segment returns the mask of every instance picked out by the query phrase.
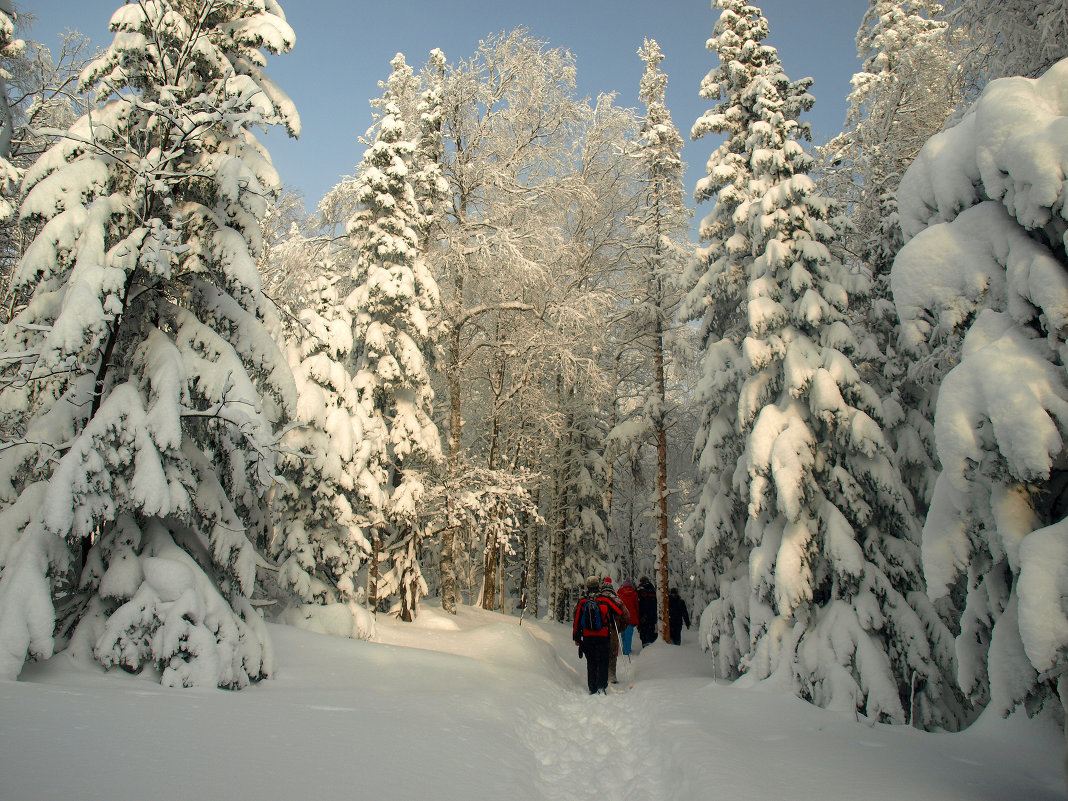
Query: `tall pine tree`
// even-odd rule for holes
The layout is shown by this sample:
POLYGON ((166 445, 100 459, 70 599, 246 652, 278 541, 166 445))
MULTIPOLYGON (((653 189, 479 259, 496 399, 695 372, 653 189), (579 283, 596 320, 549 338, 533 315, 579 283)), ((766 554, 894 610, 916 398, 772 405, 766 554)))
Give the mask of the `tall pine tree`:
MULTIPOLYGON (((366 478, 358 490, 368 519, 372 548, 367 602, 373 610, 389 596, 394 596, 396 613, 404 620, 414 620, 418 598, 427 590, 417 561, 423 530, 419 506, 425 489, 423 470, 441 461, 439 434, 431 416, 432 393, 428 371, 435 350, 434 321, 439 314, 438 286, 423 260, 418 228, 422 220, 412 181, 414 146, 388 85, 382 114, 367 136, 373 139, 357 174, 356 197, 360 208, 348 224, 356 256, 351 275, 356 285, 346 302, 353 315, 353 369, 369 442, 366 478)), ((405 67, 394 60, 395 72, 405 67)))
MULTIPOLYGON (((749 203, 732 214, 736 230, 726 245, 744 288, 742 342, 728 355, 729 374, 738 378, 736 430, 743 443, 738 464, 721 466, 732 473, 726 508, 745 509, 744 528, 716 527, 716 522, 738 523, 737 515, 712 519, 706 531, 730 579, 705 616, 715 635, 728 637, 728 653, 738 653, 739 631, 747 626, 749 646, 739 666, 759 679, 775 677, 820 706, 859 711, 880 721, 942 723, 945 715, 937 705, 946 675, 934 656, 926 627, 939 624, 920 586, 918 534, 910 501, 881 430, 882 408, 878 395, 861 379, 850 357, 857 344, 847 324, 851 290, 864 291, 867 282, 832 257, 834 205, 818 193, 808 173, 815 164, 799 142, 809 134, 797 116, 812 105, 809 80, 789 81, 774 49, 762 44, 768 28, 758 8, 736 0, 718 0, 723 13, 708 47, 719 54, 722 66, 707 77, 705 87, 730 105, 705 117, 708 126, 745 125, 739 151, 730 154, 732 167, 748 171, 749 203), (744 608, 735 583, 750 581, 744 608)), ((713 473, 708 479, 718 491, 728 483, 713 473)))
MULTIPOLYGON (((653 444, 657 456, 652 512, 656 520, 655 570, 659 608, 667 609, 669 585, 668 443, 667 360, 673 325, 677 309, 688 213, 683 202, 682 176, 684 167, 681 157, 682 141, 666 106, 667 76, 659 69, 664 57, 656 40, 646 39, 638 54, 646 64, 638 94, 646 109, 635 154, 640 166, 638 178, 642 188, 632 222, 640 250, 638 294, 631 309, 634 336, 647 364, 643 374, 649 377, 648 383, 640 387, 636 403, 637 421, 626 421, 633 437, 653 444)), ((669 621, 665 615, 661 621, 661 637, 670 642, 669 621)))
MULTIPOLYGON (((762 44, 768 33, 767 20, 759 13, 747 12, 744 3, 724 7, 707 47, 720 58, 720 66, 711 70, 701 83, 700 97, 719 102, 695 122, 690 133, 694 141, 713 133, 727 136, 708 159, 705 177, 698 182, 694 194, 696 202, 715 200, 712 209, 699 225, 699 238, 704 244, 686 271, 683 316, 700 319, 700 373, 696 396, 700 409, 695 451, 701 487, 698 500, 686 524, 697 543, 697 561, 705 591, 713 599, 704 617, 710 627, 703 633, 713 644, 713 655, 719 675, 737 676, 743 668, 742 659, 749 651, 749 567, 742 537, 746 514, 740 486, 735 483, 734 468, 740 461, 744 440, 738 417, 739 390, 744 373, 741 346, 747 332, 745 291, 752 246, 748 224, 749 210, 755 198, 750 131, 762 118, 751 87, 785 81, 775 48, 762 44)), ((786 84, 780 91, 792 98, 795 119, 803 104, 810 103, 805 84, 786 84)))
POLYGON ((922 519, 927 507, 937 471, 932 422, 933 405, 905 373, 905 359, 897 345, 899 325, 889 290, 889 268, 903 241, 898 219, 896 194, 902 175, 929 137, 939 130, 960 100, 960 91, 952 79, 958 56, 951 43, 960 37, 938 19, 943 6, 931 0, 872 0, 855 37, 862 69, 853 76, 844 131, 819 150, 822 161, 821 187, 841 204, 850 221, 841 250, 843 261, 864 265, 874 276, 871 298, 854 325, 855 332, 866 328, 870 335, 859 343, 863 356, 857 360, 864 377, 883 397, 886 432, 922 519))

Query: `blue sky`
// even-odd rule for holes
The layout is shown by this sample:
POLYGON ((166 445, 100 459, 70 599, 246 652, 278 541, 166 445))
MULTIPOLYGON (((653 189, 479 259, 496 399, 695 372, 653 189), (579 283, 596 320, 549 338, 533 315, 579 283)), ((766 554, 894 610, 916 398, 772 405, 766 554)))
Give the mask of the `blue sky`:
MULTIPOLYGON (((697 94, 701 79, 718 61, 704 47, 719 15, 708 0, 535 0, 525 3, 495 0, 280 0, 298 40, 292 53, 270 58, 267 72, 292 97, 301 115, 304 130, 299 142, 274 133, 264 139, 285 183, 302 191, 310 207, 344 175, 352 172, 364 149, 357 140, 372 122, 368 100, 380 94, 377 82, 389 76, 389 60, 400 51, 417 68, 431 49, 440 47, 450 61, 467 58, 486 35, 522 26, 554 46, 569 49, 577 58, 579 91, 586 95, 615 91, 621 105, 638 107, 637 89, 643 66, 636 53, 646 35, 657 40, 666 56, 661 68, 669 75, 668 102, 675 124, 686 139, 694 121, 708 106, 697 94)), ((778 48, 789 78, 814 77, 815 108, 807 116, 819 141, 841 130, 850 80, 858 65, 853 37, 869 2, 859 0, 756 0, 770 23, 768 43, 778 48)), ((38 16, 30 37, 53 47, 64 28, 78 29, 102 47, 110 42, 107 24, 119 0, 15 0, 16 7, 38 16)), ((708 138, 685 146, 687 192, 704 173, 704 163, 716 143, 708 138)))

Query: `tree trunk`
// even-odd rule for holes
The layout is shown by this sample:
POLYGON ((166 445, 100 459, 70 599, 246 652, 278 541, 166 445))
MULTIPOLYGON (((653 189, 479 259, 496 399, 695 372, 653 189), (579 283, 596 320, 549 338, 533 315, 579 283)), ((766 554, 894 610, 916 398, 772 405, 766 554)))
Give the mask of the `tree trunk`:
POLYGON ((634 491, 632 491, 630 498, 628 516, 628 546, 630 566, 630 574, 634 579, 638 579, 637 572, 637 567, 635 547, 634 503, 634 491))
POLYGON ((496 596, 498 561, 498 553, 500 545, 496 531, 488 536, 486 545, 483 555, 483 579, 479 602, 480 607, 487 610, 493 610, 496 603, 496 596))
MULTIPOLYGON (((563 502, 561 496, 563 484, 563 458, 562 454, 563 438, 558 436, 555 442, 554 455, 553 484, 549 518, 550 538, 550 546, 548 576, 549 613, 555 620, 562 620, 564 601, 562 597, 563 533, 563 502)), ((560 407, 562 387, 562 378, 558 374, 556 381, 557 406, 560 407)))
POLYGON ((398 570, 398 586, 400 601, 400 619, 405 622, 413 622, 417 613, 418 600, 421 590, 422 580, 417 567, 417 539, 416 532, 410 530, 409 534, 410 540, 403 546, 404 554, 402 558, 403 563, 398 570))
MULTIPOLYGON (((450 332, 447 354, 446 373, 449 388, 450 416, 447 459, 449 480, 454 483, 459 481, 458 471, 461 435, 460 356, 460 331, 458 327, 450 332)), ((456 615, 458 601, 455 554, 457 537, 457 532, 454 526, 448 526, 442 533, 442 545, 440 563, 441 602, 443 610, 450 614, 456 615)), ((452 519, 450 506, 452 502, 451 491, 446 494, 446 511, 447 519, 452 519)))
POLYGON ((540 612, 539 601, 540 569, 540 538, 537 526, 532 517, 527 516, 524 526, 524 564, 522 581, 524 605, 525 610, 536 618, 540 612))
POLYGON ((564 604, 562 593, 563 552, 564 550, 563 511, 560 465, 556 466, 553 478, 553 492, 550 513, 550 544, 548 576, 549 604, 549 611, 552 618, 560 621, 564 604))
MULTIPOLYGON (((488 536, 483 556, 483 586, 480 595, 480 607, 492 611, 503 599, 497 593, 498 580, 503 581, 503 572, 500 562, 503 549, 497 532, 488 536)), ((499 439, 500 426, 498 404, 495 396, 494 400, 490 430, 489 452, 487 466, 489 471, 496 471, 498 467, 499 439)), ((499 511, 495 511, 490 522, 495 523, 500 517, 499 511)), ((498 369, 503 372, 503 364, 498 369)), ((492 526, 495 532, 497 527, 492 526)), ((495 353, 494 359, 498 360, 495 353)), ((494 395, 499 394, 494 390, 494 395)))
POLYGON ((504 609, 505 577, 505 556, 506 550, 503 546, 498 549, 498 582, 498 610, 503 613, 504 609))
MULTIPOLYGON (((606 485, 604 505, 605 522, 608 534, 608 539, 611 540, 612 528, 612 509, 615 459, 613 455, 608 453, 606 448, 606 460, 607 464, 606 485)), ((613 392, 608 430, 612 432, 617 424, 618 410, 618 382, 619 362, 623 351, 617 351, 614 362, 611 391, 613 392)), ((630 575, 633 575, 633 545, 631 549, 632 562, 630 575)))
POLYGON ((367 607, 373 614, 378 612, 378 596, 380 577, 380 571, 379 562, 382 544, 380 533, 376 527, 371 539, 371 551, 368 575, 367 598, 367 607))
POLYGON ((657 512, 658 522, 657 544, 658 602, 662 611, 660 623, 661 636, 665 641, 671 642, 669 617, 666 613, 669 587, 669 569, 667 505, 667 445, 664 413, 666 406, 663 336, 662 325, 658 314, 656 325, 655 356, 657 391, 659 398, 659 409, 654 423, 657 443, 657 512))

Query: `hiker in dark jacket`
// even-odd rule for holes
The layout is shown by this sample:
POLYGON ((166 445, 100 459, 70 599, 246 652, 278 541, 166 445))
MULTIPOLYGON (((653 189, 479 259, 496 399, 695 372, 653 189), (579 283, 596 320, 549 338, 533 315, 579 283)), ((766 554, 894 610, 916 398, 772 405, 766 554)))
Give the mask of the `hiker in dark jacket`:
POLYGON ((674 587, 670 589, 668 601, 669 613, 669 625, 672 644, 681 645, 681 633, 683 622, 688 630, 691 623, 687 608, 685 603, 679 594, 678 589, 674 587))
POLYGON ((576 607, 573 626, 573 639, 579 648, 579 656, 586 658, 588 685, 590 694, 601 692, 606 693, 609 679, 609 629, 611 625, 610 615, 615 614, 621 616, 624 612, 623 605, 605 595, 602 590, 602 580, 595 576, 587 580, 586 593, 579 601, 576 607), (599 619, 599 627, 593 628, 585 612, 586 603, 596 607, 599 619))
POLYGON ((637 589, 638 597, 638 622, 639 634, 643 648, 656 640, 657 636, 658 610, 656 590, 647 576, 642 576, 637 589))

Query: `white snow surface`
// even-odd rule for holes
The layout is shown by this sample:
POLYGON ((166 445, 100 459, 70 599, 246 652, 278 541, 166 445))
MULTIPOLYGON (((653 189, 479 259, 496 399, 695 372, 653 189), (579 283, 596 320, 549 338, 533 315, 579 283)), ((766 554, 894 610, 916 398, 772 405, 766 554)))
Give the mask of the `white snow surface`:
POLYGON ((133 676, 73 661, 66 653, 24 668, 19 681, 0 681, 0 799, 176 799, 395 798, 445 801, 567 799, 658 801, 662 799, 933 801, 1062 800, 1061 736, 1045 719, 984 717, 964 734, 925 733, 902 726, 873 725, 809 705, 767 682, 750 687, 714 680, 710 658, 696 646, 694 631, 684 631, 682 648, 658 643, 619 663, 622 693, 591 697, 585 690, 585 665, 578 658, 567 626, 464 608, 453 618, 427 602, 412 625, 379 615, 374 642, 351 640, 279 625, 269 627, 277 655, 276 678, 240 691, 162 688, 156 678, 133 676))

